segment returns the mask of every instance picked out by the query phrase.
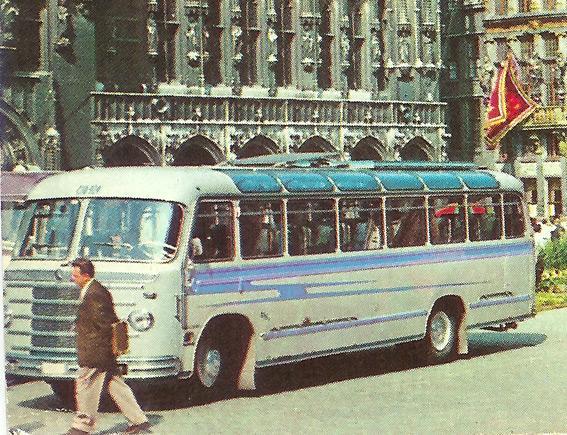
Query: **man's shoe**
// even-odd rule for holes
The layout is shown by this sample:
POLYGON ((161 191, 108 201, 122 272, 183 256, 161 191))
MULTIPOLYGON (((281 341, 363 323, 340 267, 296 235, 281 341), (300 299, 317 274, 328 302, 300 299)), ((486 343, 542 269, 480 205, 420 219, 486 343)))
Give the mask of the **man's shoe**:
POLYGON ((129 426, 126 430, 121 433, 125 434, 136 434, 146 432, 150 432, 150 428, 151 426, 150 424, 147 420, 146 422, 139 424, 129 426))
POLYGON ((64 435, 89 435, 89 432, 84 431, 76 428, 71 427, 67 433, 64 435))

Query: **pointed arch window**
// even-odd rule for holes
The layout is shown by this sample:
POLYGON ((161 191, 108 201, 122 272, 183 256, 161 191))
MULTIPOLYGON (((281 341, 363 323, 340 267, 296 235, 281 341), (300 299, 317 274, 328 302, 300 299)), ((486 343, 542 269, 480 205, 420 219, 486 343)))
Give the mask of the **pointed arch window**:
POLYGON ((208 36, 207 50, 208 52, 208 58, 205 64, 204 69, 205 83, 212 85, 216 85, 220 83, 222 79, 221 74, 222 40, 223 28, 221 24, 221 0, 209 0, 208 11, 205 21, 205 25, 208 36))
POLYGON ((239 0, 242 17, 242 23, 241 27, 242 33, 242 61, 240 65, 240 71, 241 83, 244 85, 251 85, 257 83, 257 67, 258 45, 260 30, 258 20, 258 0, 239 0))
POLYGON ((157 76, 158 81, 167 82, 175 78, 175 36, 179 23, 177 19, 175 0, 161 0, 158 4, 158 12, 156 18, 157 25, 158 51, 157 76))
POLYGON ((21 70, 33 71, 40 68, 41 53, 40 49, 41 45, 40 40, 40 30, 42 23, 40 17, 40 11, 41 3, 36 0, 27 0, 19 2, 19 8, 15 30, 14 40, 16 41, 16 67, 21 70))
POLYGON ((319 0, 321 20, 320 25, 320 58, 321 62, 317 73, 318 86, 322 89, 327 89, 332 87, 332 49, 334 37, 332 26, 332 4, 331 0, 319 0))
POLYGON ((292 52, 293 42, 295 35, 293 29, 293 11, 292 0, 276 0, 276 21, 277 45, 278 61, 276 67, 276 82, 278 86, 287 86, 291 84, 292 80, 292 52))
POLYGON ((348 34, 350 45, 350 57, 349 61, 350 65, 347 71, 347 79, 349 89, 360 89, 362 86, 362 58, 364 49, 365 39, 363 7, 365 1, 358 1, 354 2, 349 2, 348 11, 350 28, 349 26, 348 34))

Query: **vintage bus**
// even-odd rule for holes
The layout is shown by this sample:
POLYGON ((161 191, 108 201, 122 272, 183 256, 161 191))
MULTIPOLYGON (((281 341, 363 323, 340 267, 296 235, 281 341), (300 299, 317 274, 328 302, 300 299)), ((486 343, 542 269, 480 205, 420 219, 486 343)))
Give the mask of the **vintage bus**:
POLYGON ((130 324, 130 352, 119 359, 129 383, 142 385, 185 379, 206 395, 214 396, 235 388, 254 389, 256 369, 344 352, 358 351, 414 341, 427 363, 445 362, 467 352, 467 331, 472 328, 497 327, 504 329, 534 315, 535 262, 533 237, 527 219, 522 183, 511 175, 483 170, 467 163, 357 162, 287 156, 282 161, 255 159, 214 167, 156 167, 79 170, 50 177, 34 188, 28 198, 25 220, 15 244, 13 259, 4 274, 8 316, 5 334, 7 373, 48 381, 57 394, 70 384, 77 369, 74 334, 71 330, 80 291, 69 281, 69 261, 80 255, 94 260, 97 278, 111 290, 118 314, 130 324))

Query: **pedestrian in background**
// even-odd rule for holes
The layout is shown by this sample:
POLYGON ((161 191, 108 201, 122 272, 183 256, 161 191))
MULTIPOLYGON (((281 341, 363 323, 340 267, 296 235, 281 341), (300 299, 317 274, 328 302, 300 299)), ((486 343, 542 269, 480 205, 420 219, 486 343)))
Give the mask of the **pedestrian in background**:
POLYGON ((107 386, 110 395, 124 416, 129 420, 130 424, 123 433, 130 434, 140 433, 149 429, 150 425, 145 415, 138 404, 132 391, 119 374, 115 356, 112 347, 112 325, 118 321, 111 294, 107 289, 94 279, 94 266, 90 260, 83 258, 78 258, 73 261, 71 279, 81 289, 79 306, 75 325, 78 362, 79 366, 75 387, 77 413, 67 435, 78 435, 89 434, 94 428, 103 387, 107 386))
POLYGON ((559 240, 562 236, 565 231, 558 216, 553 221, 554 226, 555 226, 551 232, 550 235, 551 240, 559 240))

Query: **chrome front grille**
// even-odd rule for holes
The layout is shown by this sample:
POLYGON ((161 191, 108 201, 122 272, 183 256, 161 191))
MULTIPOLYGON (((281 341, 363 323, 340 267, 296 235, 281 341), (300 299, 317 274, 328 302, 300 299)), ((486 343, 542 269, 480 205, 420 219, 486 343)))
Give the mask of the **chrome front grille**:
POLYGON ((80 294, 80 290, 76 287, 72 288, 53 288, 35 287, 32 292, 33 298, 37 300, 78 300, 80 294))
POLYGON ((56 317, 61 316, 75 316, 77 309, 77 304, 61 304, 56 301, 45 302, 34 300, 32 303, 32 315, 56 317))
POLYGON ((75 336, 50 336, 32 335, 32 339, 31 343, 33 347, 52 348, 65 348, 67 349, 75 347, 75 336))
POLYGON ((12 324, 6 331, 9 347, 12 352, 26 353, 30 355, 69 358, 75 358, 75 335, 73 328, 77 310, 80 290, 70 282, 52 282, 14 281, 6 283, 6 299, 14 314, 12 324))
POLYGON ((74 319, 70 320, 65 319, 57 320, 32 318, 32 331, 63 331, 68 332, 72 330, 72 326, 74 322, 74 319))

